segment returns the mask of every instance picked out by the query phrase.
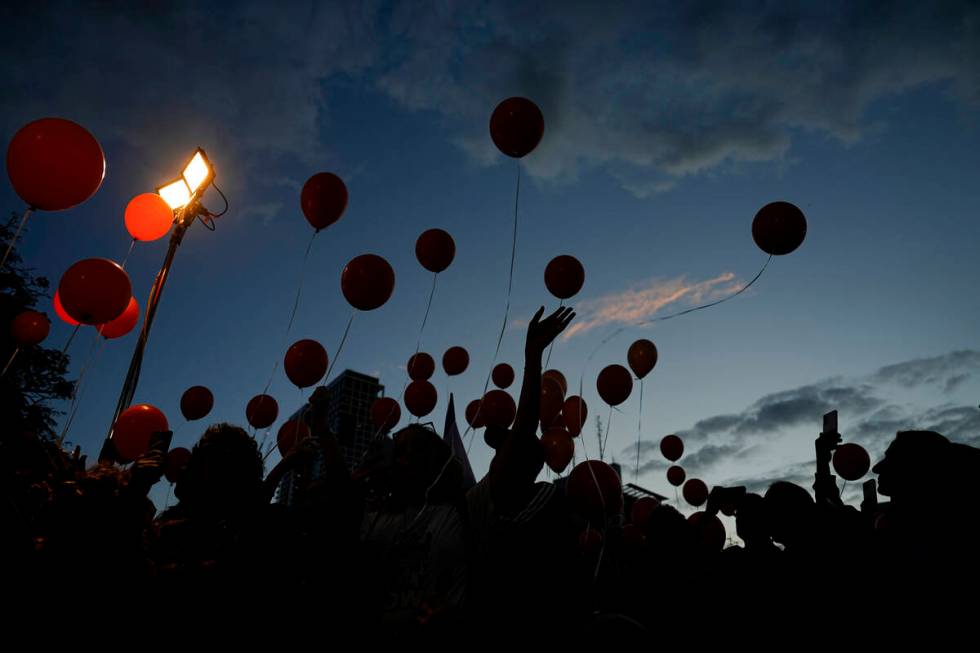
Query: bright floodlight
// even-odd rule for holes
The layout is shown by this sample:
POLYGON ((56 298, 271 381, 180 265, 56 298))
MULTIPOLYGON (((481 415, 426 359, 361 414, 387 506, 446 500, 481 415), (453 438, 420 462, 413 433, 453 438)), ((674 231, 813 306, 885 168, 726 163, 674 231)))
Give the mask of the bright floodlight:
POLYGON ((198 191, 212 176, 212 169, 202 149, 198 148, 191 160, 185 168, 182 173, 183 180, 186 181, 191 193, 198 191))
POLYGON ((180 208, 187 204, 191 197, 191 191, 184 179, 180 178, 168 184, 157 189, 158 193, 171 208, 175 210, 180 208))

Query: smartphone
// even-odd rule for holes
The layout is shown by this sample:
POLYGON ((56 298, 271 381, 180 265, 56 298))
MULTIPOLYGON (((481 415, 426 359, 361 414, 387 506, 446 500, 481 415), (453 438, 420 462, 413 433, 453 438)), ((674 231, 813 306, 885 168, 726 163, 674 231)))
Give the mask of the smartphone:
POLYGON ((169 451, 173 436, 173 431, 159 431, 153 433, 151 437, 147 452, 157 451, 164 455, 169 451))
POLYGON ((863 490, 864 502, 872 506, 877 505, 877 500, 876 479, 869 479, 863 483, 863 490))
POLYGON ((822 432, 825 434, 836 434, 838 427, 838 410, 833 410, 823 415, 823 427, 822 432))

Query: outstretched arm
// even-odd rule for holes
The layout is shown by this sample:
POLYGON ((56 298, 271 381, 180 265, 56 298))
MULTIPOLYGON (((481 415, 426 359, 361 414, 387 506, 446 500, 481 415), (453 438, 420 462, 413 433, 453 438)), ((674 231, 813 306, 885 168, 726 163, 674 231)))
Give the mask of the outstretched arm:
POLYGON ((541 320, 545 307, 541 307, 534 315, 528 327, 525 350, 525 368, 518 408, 513 430, 517 434, 536 434, 540 411, 541 378, 542 372, 542 357, 545 350, 568 325, 576 315, 571 307, 561 307, 546 318, 541 320))

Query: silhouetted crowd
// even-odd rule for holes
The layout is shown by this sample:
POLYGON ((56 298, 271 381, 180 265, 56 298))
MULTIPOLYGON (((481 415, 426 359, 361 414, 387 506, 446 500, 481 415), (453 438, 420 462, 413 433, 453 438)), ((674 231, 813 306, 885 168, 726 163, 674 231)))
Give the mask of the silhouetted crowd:
POLYGON ((884 503, 869 495, 859 508, 844 504, 829 464, 834 437, 818 437, 813 489, 776 481, 762 494, 715 487, 698 518, 686 518, 672 505, 658 504, 641 519, 605 508, 623 505, 620 497, 599 496, 598 508, 569 499, 567 476, 552 482, 537 481, 545 460, 537 434, 543 352, 572 319, 567 310, 530 323, 521 395, 514 427, 495 434, 496 450, 488 473, 473 486, 465 489, 463 467, 441 436, 427 426, 412 424, 389 436, 380 436, 361 466, 351 472, 344 462, 337 436, 326 428, 324 393, 315 392, 304 415, 313 435, 298 444, 266 475, 258 442, 238 425, 214 424, 200 437, 174 489, 175 504, 158 514, 147 493, 163 474, 163 454, 151 450, 127 467, 106 463, 87 465, 86 458, 28 434, 4 433, 0 455, 3 508, 2 563, 8 592, 19 584, 78 596, 79 584, 111 584, 120 598, 145 591, 159 596, 216 597, 300 607, 317 614, 319 626, 362 640, 385 636, 467 637, 479 641, 530 632, 555 642, 642 638, 684 627, 695 641, 714 638, 721 624, 737 635, 813 609, 826 616, 826 626, 861 604, 878 616, 894 606, 928 603, 963 592, 974 596, 980 451, 928 431, 901 431, 873 469, 884 503), (313 464, 319 472, 290 506, 273 502, 284 475, 313 464), (734 515, 740 546, 731 546, 715 515, 721 510, 734 515))

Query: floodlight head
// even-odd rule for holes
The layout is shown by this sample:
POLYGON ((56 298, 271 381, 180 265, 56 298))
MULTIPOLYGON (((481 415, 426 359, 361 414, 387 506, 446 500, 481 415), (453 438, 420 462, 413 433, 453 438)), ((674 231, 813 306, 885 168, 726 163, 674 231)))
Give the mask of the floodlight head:
POLYGON ((213 179, 214 173, 213 169, 203 149, 199 147, 195 152, 190 161, 185 167, 182 173, 182 177, 189 189, 191 194, 197 193, 199 189, 203 191, 204 187, 213 179))
POLYGON ((161 187, 157 188, 157 192, 173 210, 179 209, 188 203, 191 199, 192 193, 187 183, 183 178, 179 178, 161 187))

